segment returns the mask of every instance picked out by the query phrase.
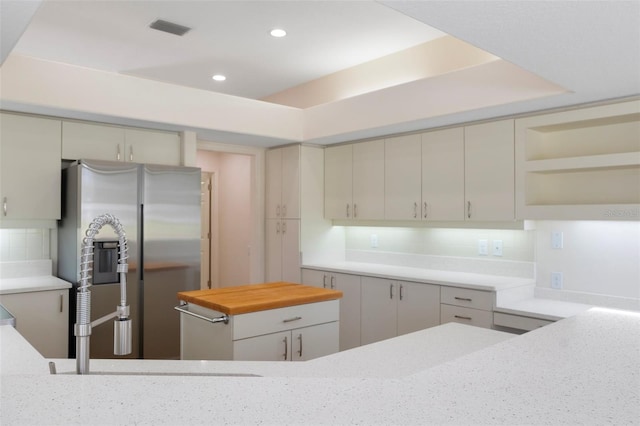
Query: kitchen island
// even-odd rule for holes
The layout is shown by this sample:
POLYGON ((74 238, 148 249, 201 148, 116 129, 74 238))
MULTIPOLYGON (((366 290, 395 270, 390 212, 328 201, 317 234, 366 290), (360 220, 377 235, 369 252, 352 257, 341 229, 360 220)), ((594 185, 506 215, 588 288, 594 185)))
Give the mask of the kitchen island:
POLYGON ((46 359, 41 357, 9 326, 0 327, 2 387, 0 423, 4 425, 135 424, 299 424, 582 424, 639 424, 640 417, 640 313, 596 308, 520 336, 457 324, 448 324, 306 362, 161 361, 147 360, 92 360, 93 371, 146 371, 149 375, 94 374, 86 376, 67 374, 74 371, 74 360, 56 360, 59 375, 49 375, 46 359), (191 376, 183 373, 256 373, 264 377, 233 377, 191 376), (439 359, 436 353, 441 349, 444 353, 439 359), (397 367, 411 364, 406 370, 397 367), (184 375, 167 375, 177 371, 184 375))

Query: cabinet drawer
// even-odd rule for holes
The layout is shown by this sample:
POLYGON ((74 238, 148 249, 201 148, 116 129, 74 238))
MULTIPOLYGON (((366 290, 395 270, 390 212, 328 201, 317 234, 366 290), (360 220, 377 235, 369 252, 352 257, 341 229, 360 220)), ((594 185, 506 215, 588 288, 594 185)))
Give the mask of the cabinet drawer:
POLYGON ((241 339, 265 334, 272 333, 320 324, 339 320, 339 299, 329 301, 299 305, 244 314, 234 316, 233 340, 241 339))
POLYGON ((545 320, 541 319, 508 314, 498 312, 494 312, 494 325, 501 326, 521 330, 530 331, 552 323, 554 321, 545 320))
POLYGON ((490 311, 493 309, 494 293, 492 292, 467 289, 452 287, 442 286, 441 293, 441 303, 465 307, 490 311))
POLYGON ((442 324, 450 322, 454 322, 481 327, 486 328, 491 328, 492 324, 493 316, 491 311, 487 311, 450 305, 445 304, 441 304, 441 310, 440 319, 442 324))

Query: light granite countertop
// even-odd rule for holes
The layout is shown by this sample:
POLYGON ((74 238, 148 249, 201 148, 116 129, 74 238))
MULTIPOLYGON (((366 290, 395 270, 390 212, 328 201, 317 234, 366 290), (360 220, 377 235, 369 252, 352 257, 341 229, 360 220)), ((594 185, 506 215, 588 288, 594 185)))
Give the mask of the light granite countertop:
MULTIPOLYGON (((148 371, 225 372, 260 374, 264 377, 232 377, 152 375, 99 375, 48 374, 47 360, 43 359, 9 326, 0 327, 1 405, 0 423, 4 425, 136 424, 140 425, 255 424, 386 424, 554 424, 640 424, 640 313, 596 308, 520 336, 455 324, 449 324, 307 362, 279 362, 92 360, 92 371, 120 370, 126 361, 132 369, 148 371), (439 349, 446 348, 442 356, 434 355, 439 349)), ((73 371, 73 360, 56 360, 59 373, 73 371)))

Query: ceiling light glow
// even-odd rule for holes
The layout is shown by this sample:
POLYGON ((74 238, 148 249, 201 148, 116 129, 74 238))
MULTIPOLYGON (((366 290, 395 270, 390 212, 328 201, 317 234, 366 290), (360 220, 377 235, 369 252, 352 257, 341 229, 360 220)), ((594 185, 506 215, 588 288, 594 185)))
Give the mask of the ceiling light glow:
POLYGON ((286 34, 287 34, 285 30, 277 28, 270 30, 270 35, 274 37, 279 38, 286 36, 286 34))
POLYGON ((226 76, 219 74, 217 74, 212 76, 212 79, 216 81, 224 81, 226 80, 226 76))

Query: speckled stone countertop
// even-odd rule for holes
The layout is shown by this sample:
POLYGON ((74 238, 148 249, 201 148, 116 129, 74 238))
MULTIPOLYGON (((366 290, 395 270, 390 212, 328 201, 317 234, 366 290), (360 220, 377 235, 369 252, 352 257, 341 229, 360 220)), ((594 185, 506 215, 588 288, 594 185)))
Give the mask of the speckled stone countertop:
MULTIPOLYGON (((493 331, 458 325, 452 327, 442 326, 307 362, 294 363, 286 362, 152 361, 92 361, 92 369, 118 368, 125 362, 147 371, 169 371, 182 365, 184 371, 254 373, 265 377, 234 377, 143 375, 49 375, 45 360, 35 354, 13 329, 2 328, 0 424, 5 425, 136 424, 140 425, 259 424, 279 425, 288 424, 396 424, 411 425, 442 424, 546 424, 615 425, 640 423, 640 313, 596 308, 520 336, 507 336, 493 331), (424 355, 425 340, 442 338, 441 345, 446 346, 445 333, 450 341, 469 340, 472 333, 478 342, 486 338, 485 345, 436 360, 424 355), (412 365, 405 371, 401 365, 410 359, 412 365), (381 369, 385 374, 370 374, 381 369), (484 337, 473 331, 480 329, 484 337)), ((58 372, 64 372, 74 360, 60 360, 58 372)), ((439 345, 431 345, 431 350, 436 351, 439 345)))

